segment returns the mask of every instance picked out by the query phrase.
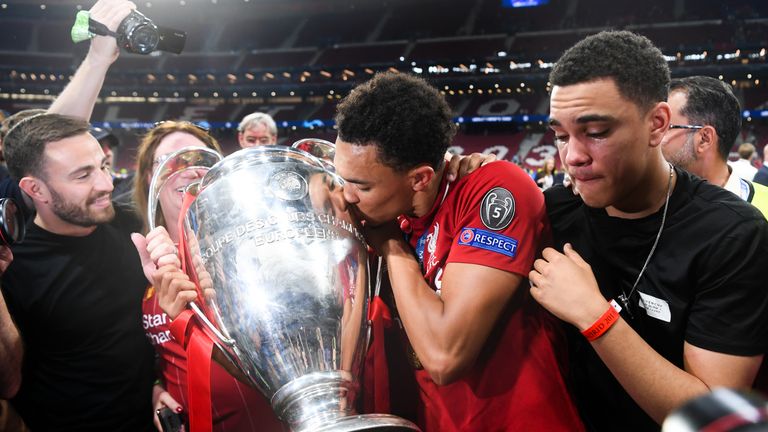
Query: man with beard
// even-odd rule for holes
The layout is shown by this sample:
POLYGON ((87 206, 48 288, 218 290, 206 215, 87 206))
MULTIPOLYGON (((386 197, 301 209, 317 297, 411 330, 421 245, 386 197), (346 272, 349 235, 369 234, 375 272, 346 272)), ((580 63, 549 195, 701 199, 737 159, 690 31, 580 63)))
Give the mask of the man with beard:
POLYGON ((760 209, 764 215, 768 215, 768 188, 738 176, 727 162, 729 153, 735 142, 741 129, 741 107, 729 84, 714 78, 705 76, 693 76, 671 80, 668 102, 671 110, 671 124, 662 141, 662 149, 665 159, 675 165, 728 190, 760 209))
POLYGON ((31 430, 109 430, 152 431, 152 408, 153 354, 140 322, 142 294, 146 284, 139 258, 129 236, 141 228, 134 214, 122 208, 113 207, 111 196, 113 188, 105 154, 84 120, 55 114, 40 114, 21 121, 6 135, 5 152, 11 174, 34 203, 37 213, 24 242, 13 246, 14 261, 3 276, 2 290, 10 312, 17 324, 24 343, 24 358, 21 386, 12 403, 31 430))

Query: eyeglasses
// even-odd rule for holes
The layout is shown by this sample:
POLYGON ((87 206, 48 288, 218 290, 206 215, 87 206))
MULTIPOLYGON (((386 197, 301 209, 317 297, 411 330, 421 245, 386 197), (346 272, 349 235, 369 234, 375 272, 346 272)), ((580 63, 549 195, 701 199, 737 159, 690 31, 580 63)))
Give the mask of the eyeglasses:
POLYGON ((184 124, 193 126, 202 131, 209 134, 210 129, 209 125, 206 121, 201 123, 186 121, 179 121, 165 120, 163 121, 156 122, 153 124, 153 128, 159 127, 164 124, 184 124))
POLYGON ((704 128, 704 126, 700 125, 679 125, 673 124, 669 126, 669 129, 679 129, 698 130, 704 128))
POLYGON ((172 153, 168 153, 158 156, 153 162, 153 167, 159 166, 161 164, 169 158, 172 153))
MULTIPOLYGON (((170 124, 177 125, 181 124, 194 126, 194 127, 207 134, 209 133, 209 128, 207 123, 198 123, 187 121, 181 121, 166 120, 157 122, 153 123, 153 128, 161 126, 164 124, 170 124)), ((170 153, 162 155, 153 160, 153 167, 157 167, 170 157, 170 153)))

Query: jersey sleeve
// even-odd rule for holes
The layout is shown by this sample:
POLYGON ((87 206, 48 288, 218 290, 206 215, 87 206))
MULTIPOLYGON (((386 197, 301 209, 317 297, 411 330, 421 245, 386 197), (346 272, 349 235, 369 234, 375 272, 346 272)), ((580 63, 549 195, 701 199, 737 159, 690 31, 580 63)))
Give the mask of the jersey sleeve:
POLYGON ((456 236, 451 247, 447 261, 482 265, 518 274, 526 278, 540 249, 540 244, 546 221, 543 194, 527 174, 514 165, 504 162, 496 162, 483 167, 467 178, 467 183, 460 192, 460 196, 457 201, 456 236))
POLYGON ((687 342, 701 348, 728 354, 748 356, 762 354, 768 350, 768 285, 765 281, 765 270, 768 266, 768 225, 763 218, 754 218, 740 223, 717 241, 713 241, 696 268, 697 290, 691 309, 685 337, 687 342))

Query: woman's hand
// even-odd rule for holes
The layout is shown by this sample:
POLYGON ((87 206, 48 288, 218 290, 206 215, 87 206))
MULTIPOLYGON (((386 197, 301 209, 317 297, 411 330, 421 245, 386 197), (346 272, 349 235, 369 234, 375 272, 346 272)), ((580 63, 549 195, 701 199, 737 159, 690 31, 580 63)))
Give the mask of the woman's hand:
MULTIPOLYGON (((160 423, 158 415, 158 411, 166 407, 177 413, 183 412, 183 408, 160 384, 155 384, 153 388, 153 410, 154 424, 158 431, 162 432, 163 430, 160 423)), ((182 426, 182 431, 184 431, 184 426, 182 426)))
POLYGON ((177 268, 181 268, 181 263, 178 254, 178 250, 164 227, 158 226, 148 233, 146 237, 138 233, 131 234, 131 238, 139 254, 144 273, 150 283, 154 283, 154 276, 158 268, 165 266, 173 266, 177 268))

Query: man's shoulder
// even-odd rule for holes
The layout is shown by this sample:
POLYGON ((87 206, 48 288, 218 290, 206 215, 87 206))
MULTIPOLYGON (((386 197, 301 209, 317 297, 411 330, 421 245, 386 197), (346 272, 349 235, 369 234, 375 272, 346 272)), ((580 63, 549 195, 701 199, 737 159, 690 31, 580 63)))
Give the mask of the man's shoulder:
POLYGON ((143 225, 143 220, 139 214, 136 211, 132 205, 128 205, 123 203, 113 202, 113 205, 115 209, 115 217, 110 223, 111 226, 124 233, 141 232, 143 225))
POLYGON ((470 182, 474 182, 481 181, 488 178, 496 178, 500 177, 500 180, 511 180, 526 177, 530 180, 530 176, 518 166, 510 162, 503 160, 502 160, 489 163, 478 168, 465 178, 470 182))
POLYGON ((456 188, 464 194, 481 193, 485 193, 490 189, 497 187, 501 187, 512 192, 529 193, 539 194, 540 191, 529 175, 519 167, 507 161, 495 161, 479 168, 456 183, 456 188))
MULTIPOLYGON (((699 214, 693 217, 704 217, 725 225, 736 224, 750 220, 764 220, 762 213, 754 206, 732 192, 694 176, 684 171, 678 171, 686 194, 690 199, 689 205, 692 212, 699 214)), ((761 196, 768 190, 760 192, 761 196)))
POLYGON ((765 194, 763 193, 768 193, 768 187, 764 185, 757 183, 753 182, 750 182, 755 189, 756 193, 760 190, 760 193, 765 194))
POLYGON ((753 183, 755 183, 763 185, 768 186, 768 164, 763 164, 758 170, 755 175, 753 179, 753 183))
POLYGON ((449 193, 453 197, 446 200, 449 208, 455 206, 467 208, 467 204, 473 208, 480 206, 492 207, 494 203, 513 208, 512 212, 523 214, 536 214, 543 213, 544 202, 541 191, 527 174, 517 166, 506 161, 496 161, 478 169, 449 188, 449 193))
POLYGON ((578 203, 582 202, 581 198, 577 195, 573 193, 572 189, 561 184, 556 184, 544 191, 544 195, 548 203, 551 201, 554 203, 569 203, 574 202, 578 203))
POLYGON ((544 195, 547 212, 550 217, 557 216, 570 212, 580 207, 584 204, 581 197, 573 193, 573 191, 570 187, 566 187, 561 184, 557 184, 544 191, 544 195))
POLYGON ((750 161, 744 159, 740 159, 734 162, 728 162, 733 169, 736 174, 743 178, 747 180, 752 180, 754 176, 757 172, 758 168, 752 165, 750 161))
POLYGON ((762 213, 764 217, 768 218, 768 187, 759 183, 751 182, 752 187, 754 192, 749 202, 755 207, 762 213))

